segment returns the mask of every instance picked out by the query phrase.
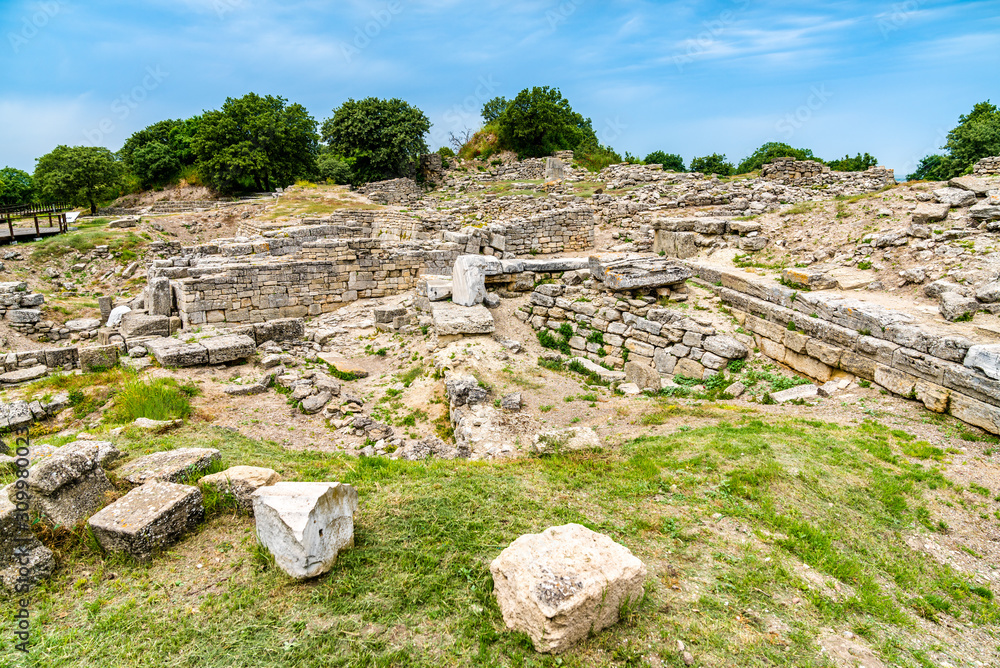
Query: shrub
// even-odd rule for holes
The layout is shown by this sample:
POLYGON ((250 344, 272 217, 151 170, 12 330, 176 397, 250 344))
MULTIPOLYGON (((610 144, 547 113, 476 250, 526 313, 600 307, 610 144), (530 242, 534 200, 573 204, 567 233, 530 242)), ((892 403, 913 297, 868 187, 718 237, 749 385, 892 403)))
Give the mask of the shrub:
POLYGON ((714 153, 712 155, 693 158, 689 169, 693 172, 698 172, 706 174, 713 174, 725 176, 729 176, 733 174, 734 170, 732 163, 726 161, 726 155, 714 153))
POLYGON ((327 153, 320 157, 317 162, 317 169, 321 178, 339 185, 345 185, 350 184, 352 176, 351 168, 346 160, 332 153, 327 153))
POLYGON ((686 171, 682 157, 677 154, 669 154, 660 150, 652 152, 645 157, 643 162, 647 164, 661 164, 664 171, 684 172, 686 171))
POLYGON ((805 160, 816 159, 811 149, 796 149, 787 144, 780 142, 767 142, 760 147, 752 154, 743 160, 736 169, 737 173, 744 174, 760 169, 763 165, 781 157, 792 157, 798 160, 805 160))

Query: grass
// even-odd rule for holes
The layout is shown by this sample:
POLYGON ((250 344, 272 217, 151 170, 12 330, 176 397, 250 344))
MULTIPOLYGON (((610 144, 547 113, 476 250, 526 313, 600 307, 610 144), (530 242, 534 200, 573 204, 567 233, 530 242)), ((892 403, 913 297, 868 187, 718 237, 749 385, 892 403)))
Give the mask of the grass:
POLYGON ((146 418, 156 420, 186 419, 192 412, 190 398, 201 392, 196 386, 188 384, 182 385, 172 378, 160 378, 148 381, 143 381, 136 378, 126 383, 114 393, 114 406, 104 414, 108 422, 119 424, 129 423, 138 418, 146 418))
MULTIPOLYGON (((888 665, 919 666, 928 642, 947 642, 921 631, 916 620, 927 619, 970 633, 980 629, 995 634, 1000 615, 991 591, 906 545, 904 536, 941 521, 927 509, 926 498, 959 498, 938 470, 905 459, 900 448, 910 441, 875 423, 842 427, 816 421, 739 419, 665 434, 652 432, 612 449, 510 460, 413 462, 349 457, 331 452, 295 451, 206 425, 189 426, 167 435, 130 441, 120 446, 132 456, 180 446, 218 447, 227 463, 274 467, 285 480, 338 480, 357 486, 364 510, 356 516, 355 546, 341 554, 331 573, 306 583, 292 582, 255 544, 252 520, 217 502, 203 527, 147 566, 102 555, 80 534, 55 543, 61 568, 32 595, 32 666, 146 665, 254 666, 682 666, 675 641, 682 640, 700 665, 779 666, 817 665, 819 629, 854 630, 888 665), (489 562, 517 536, 567 522, 579 522, 629 547, 649 567, 645 600, 620 623, 558 657, 536 655, 523 635, 506 632, 493 596, 489 562)), ((995 642, 977 649, 985 666, 999 659, 995 642)), ((11 658, 13 640, 0 635, 0 657, 11 658)), ((0 602, 0 613, 9 620, 13 602, 0 602)))
POLYGON ((100 245, 109 245, 109 252, 122 254, 133 259, 136 248, 144 246, 147 242, 132 231, 110 230, 105 228, 106 219, 99 219, 90 223, 87 228, 65 234, 45 238, 39 241, 25 243, 26 250, 30 250, 32 261, 43 262, 62 257, 73 252, 87 253, 100 245))

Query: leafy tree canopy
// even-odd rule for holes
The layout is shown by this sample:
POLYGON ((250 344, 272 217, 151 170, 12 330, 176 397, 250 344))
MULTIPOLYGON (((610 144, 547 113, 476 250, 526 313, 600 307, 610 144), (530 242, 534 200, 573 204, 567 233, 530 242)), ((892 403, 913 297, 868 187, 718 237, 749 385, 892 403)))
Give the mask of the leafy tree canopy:
POLYGON ((510 103, 504 97, 500 96, 492 99, 485 103, 482 109, 481 114, 486 124, 496 121, 510 103))
POLYGON ((712 155, 693 158, 690 164, 690 171, 695 172, 728 176, 734 174, 734 166, 726 160, 725 154, 721 154, 713 153, 712 155))
POLYGON ((0 170, 0 206, 9 206, 31 203, 35 196, 34 180, 28 173, 12 167, 6 167, 0 170))
POLYGON ((664 171, 684 172, 686 171, 682 157, 677 154, 670 154, 660 150, 652 152, 646 156, 643 162, 647 164, 661 164, 664 171))
POLYGON ((958 125, 949 132, 944 147, 946 154, 925 156, 920 162, 915 172, 909 175, 908 179, 946 180, 969 172, 976 162, 985 157, 1000 155, 1000 110, 988 100, 976 104, 968 115, 960 115, 958 125))
POLYGON ((331 152, 326 152, 321 155, 317 161, 317 167, 319 175, 321 178, 339 185, 345 185, 351 183, 352 172, 350 164, 343 158, 331 152))
POLYGON ((205 112, 201 117, 191 146, 197 156, 199 173, 214 187, 225 193, 254 187, 259 191, 267 191, 292 184, 297 178, 314 173, 319 150, 316 123, 301 104, 288 104, 284 98, 249 93, 238 99, 228 98, 221 110, 205 112))
POLYGON ((33 176, 41 199, 50 202, 68 202, 75 206, 89 206, 92 213, 96 213, 98 203, 117 196, 122 174, 121 165, 111 151, 102 147, 70 147, 62 145, 38 159, 33 176))
POLYGON ((746 158, 736 167, 736 173, 743 174, 760 169, 763 165, 781 157, 792 157, 798 160, 817 160, 811 149, 798 149, 781 142, 767 142, 746 158))
POLYGON ((859 153, 855 156, 845 155, 842 159, 830 161, 826 163, 833 171, 864 171, 878 164, 878 160, 867 152, 863 154, 859 153))
POLYGON ((496 127, 500 148, 516 152, 521 157, 539 157, 551 155, 555 150, 575 150, 583 146, 599 146, 590 120, 574 111, 558 89, 547 87, 524 88, 510 103, 498 97, 485 104, 482 112, 484 118, 496 116, 492 122, 496 127))
POLYGON ((355 184, 398 177, 408 174, 418 156, 429 151, 424 138, 430 129, 430 121, 421 110, 400 99, 386 100, 370 97, 358 101, 350 99, 333 111, 334 115, 322 124, 322 139, 333 151, 353 160, 353 177, 355 184))

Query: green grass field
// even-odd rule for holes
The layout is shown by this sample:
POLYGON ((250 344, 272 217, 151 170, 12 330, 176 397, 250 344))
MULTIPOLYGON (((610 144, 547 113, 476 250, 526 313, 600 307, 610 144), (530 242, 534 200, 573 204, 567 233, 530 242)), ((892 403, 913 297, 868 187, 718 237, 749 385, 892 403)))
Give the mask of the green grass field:
MULTIPOLYGON (((751 415, 729 415, 710 426, 646 436, 598 451, 504 461, 397 462, 282 449, 279 445, 247 439, 231 430, 196 424, 166 436, 137 438, 124 445, 131 455, 188 445, 220 448, 225 464, 271 466, 286 480, 339 480, 357 486, 361 500, 353 549, 343 552, 331 573, 300 584, 284 575, 257 546, 251 518, 220 506, 200 529, 145 566, 100 553, 83 531, 45 538, 59 550, 60 567, 52 580, 34 592, 32 652, 27 660, 15 656, 8 633, 0 641, 2 665, 59 666, 684 666, 676 641, 681 640, 700 666, 827 666, 816 642, 822 628, 853 632, 888 665, 929 667, 933 640, 922 628, 954 626, 995 639, 982 653, 983 666, 997 659, 998 607, 988 589, 906 545, 905 536, 946 531, 931 509, 937 503, 971 505, 969 493, 948 481, 937 468, 941 451, 873 422, 847 427, 797 419, 766 425, 751 415), (527 637, 506 631, 493 596, 488 563, 517 536, 567 522, 581 523, 629 547, 649 568, 645 599, 617 625, 558 657, 535 654, 527 637)), ((979 495, 983 508, 996 503, 979 495)))

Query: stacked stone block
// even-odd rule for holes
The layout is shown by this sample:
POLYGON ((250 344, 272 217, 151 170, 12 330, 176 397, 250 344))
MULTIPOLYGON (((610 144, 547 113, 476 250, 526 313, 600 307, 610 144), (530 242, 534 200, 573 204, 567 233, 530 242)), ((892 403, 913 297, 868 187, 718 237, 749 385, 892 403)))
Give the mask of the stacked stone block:
POLYGON ((992 156, 981 159, 977 162, 973 168, 973 173, 978 176, 1000 175, 1000 156, 992 156))

